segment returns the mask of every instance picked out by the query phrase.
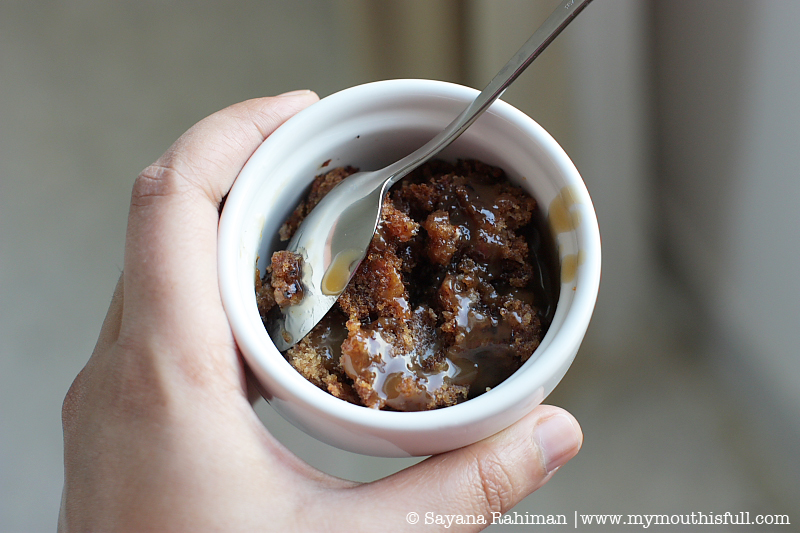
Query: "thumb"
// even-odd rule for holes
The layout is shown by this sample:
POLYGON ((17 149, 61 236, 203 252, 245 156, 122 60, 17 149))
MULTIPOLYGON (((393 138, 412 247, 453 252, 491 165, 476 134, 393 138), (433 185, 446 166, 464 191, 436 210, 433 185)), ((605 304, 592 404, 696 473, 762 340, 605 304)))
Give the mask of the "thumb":
MULTIPOLYGON (((375 492, 369 495, 382 509, 381 514, 393 524, 406 525, 409 513, 416 513, 419 518, 427 515, 460 515, 472 518, 482 516, 488 524, 497 513, 505 513, 527 496, 545 484, 556 470, 576 455, 582 444, 583 436, 579 425, 572 415, 562 409, 551 406, 539 406, 530 414, 515 424, 496 435, 470 446, 431 458, 389 477, 355 489, 375 492)), ((475 531, 484 528, 474 525, 475 531)))

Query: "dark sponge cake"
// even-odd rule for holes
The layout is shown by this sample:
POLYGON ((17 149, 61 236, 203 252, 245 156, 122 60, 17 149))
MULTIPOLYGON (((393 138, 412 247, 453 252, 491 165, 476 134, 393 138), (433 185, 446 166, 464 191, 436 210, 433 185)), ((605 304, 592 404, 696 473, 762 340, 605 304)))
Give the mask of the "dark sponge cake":
MULTIPOLYGON (((474 160, 465 160, 452 164, 440 161, 426 163, 393 188, 385 200, 380 225, 353 279, 325 318, 299 343, 286 352, 287 360, 308 380, 337 397, 371 408, 411 411, 432 409, 456 404, 494 387, 518 369, 537 348, 551 319, 558 289, 553 272, 554 248, 535 200, 520 188, 510 184, 502 170, 474 160)), ((297 258, 286 252, 277 252, 264 278, 256 281, 256 292, 263 319, 274 305, 289 305, 302 297, 297 258)), ((342 166, 316 178, 307 199, 299 205, 281 230, 281 239, 288 240, 304 218, 326 192, 357 169, 342 166)))

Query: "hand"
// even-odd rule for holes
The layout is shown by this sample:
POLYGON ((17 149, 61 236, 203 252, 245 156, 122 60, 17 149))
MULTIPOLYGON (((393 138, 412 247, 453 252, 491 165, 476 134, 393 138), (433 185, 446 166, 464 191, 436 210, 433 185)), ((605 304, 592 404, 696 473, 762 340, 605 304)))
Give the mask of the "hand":
POLYGON ((416 529, 405 520, 408 512, 477 515, 505 512, 544 483, 579 450, 583 438, 577 422, 563 410, 543 405, 509 429, 472 446, 437 456, 374 483, 360 484, 335 478, 311 468, 276 441, 256 417, 247 395, 253 392, 221 304, 217 280, 216 241, 219 205, 241 168, 260 143, 293 114, 318 100, 313 92, 305 91, 240 103, 208 117, 186 132, 157 162, 146 169, 134 183, 126 239, 124 268, 94 351, 85 368, 77 376, 64 401, 65 482, 59 524, 60 531, 298 531, 360 531, 416 529))

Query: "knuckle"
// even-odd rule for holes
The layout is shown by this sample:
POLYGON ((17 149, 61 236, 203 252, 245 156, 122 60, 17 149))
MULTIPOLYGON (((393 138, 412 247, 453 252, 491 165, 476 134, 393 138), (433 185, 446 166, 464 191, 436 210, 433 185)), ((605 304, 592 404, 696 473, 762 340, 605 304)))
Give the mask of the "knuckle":
POLYGON ((117 358, 125 363, 120 379, 120 393, 123 399, 132 400, 134 404, 152 401, 160 405, 169 397, 185 387, 194 392, 228 386, 232 381, 239 383, 235 365, 231 365, 231 359, 225 356, 236 349, 234 344, 224 336, 199 329, 185 329, 179 335, 190 335, 194 339, 190 346, 184 346, 169 337, 170 333, 153 332, 149 334, 132 335, 122 331, 116 344, 117 358))
POLYGON ((143 170, 135 180, 132 193, 132 205, 137 206, 147 206, 161 198, 179 195, 191 188, 191 182, 186 176, 171 165, 162 165, 154 163, 143 170))
POLYGON ((163 367, 159 365, 154 355, 145 342, 127 344, 117 341, 109 354, 107 364, 103 371, 103 385, 94 391, 100 396, 94 398, 113 414, 115 420, 122 423, 136 421, 161 420, 170 404, 170 392, 171 384, 163 367))
POLYGON ((512 476, 499 456, 495 453, 483 451, 484 453, 476 455, 474 461, 474 469, 477 480, 473 485, 477 493, 476 497, 482 511, 486 514, 497 512, 504 513, 514 505, 514 485, 512 476))

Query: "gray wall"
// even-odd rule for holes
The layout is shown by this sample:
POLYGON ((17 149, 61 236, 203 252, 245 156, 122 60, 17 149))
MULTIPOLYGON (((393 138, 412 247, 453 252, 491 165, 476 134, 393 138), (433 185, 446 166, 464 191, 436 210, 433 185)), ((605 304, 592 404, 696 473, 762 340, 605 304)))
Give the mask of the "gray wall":
POLYGON ((686 287, 690 311, 695 311, 706 340, 704 350, 730 389, 736 406, 752 419, 756 434, 770 433, 775 437, 758 442, 759 436, 750 435, 750 443, 788 492, 799 493, 800 461, 772 462, 770 457, 792 455, 800 448, 800 281, 800 149, 800 35, 795 28, 800 16, 800 2, 732 2, 716 0, 703 2, 677 1, 655 3, 655 53, 659 146, 658 184, 663 256, 686 287))

